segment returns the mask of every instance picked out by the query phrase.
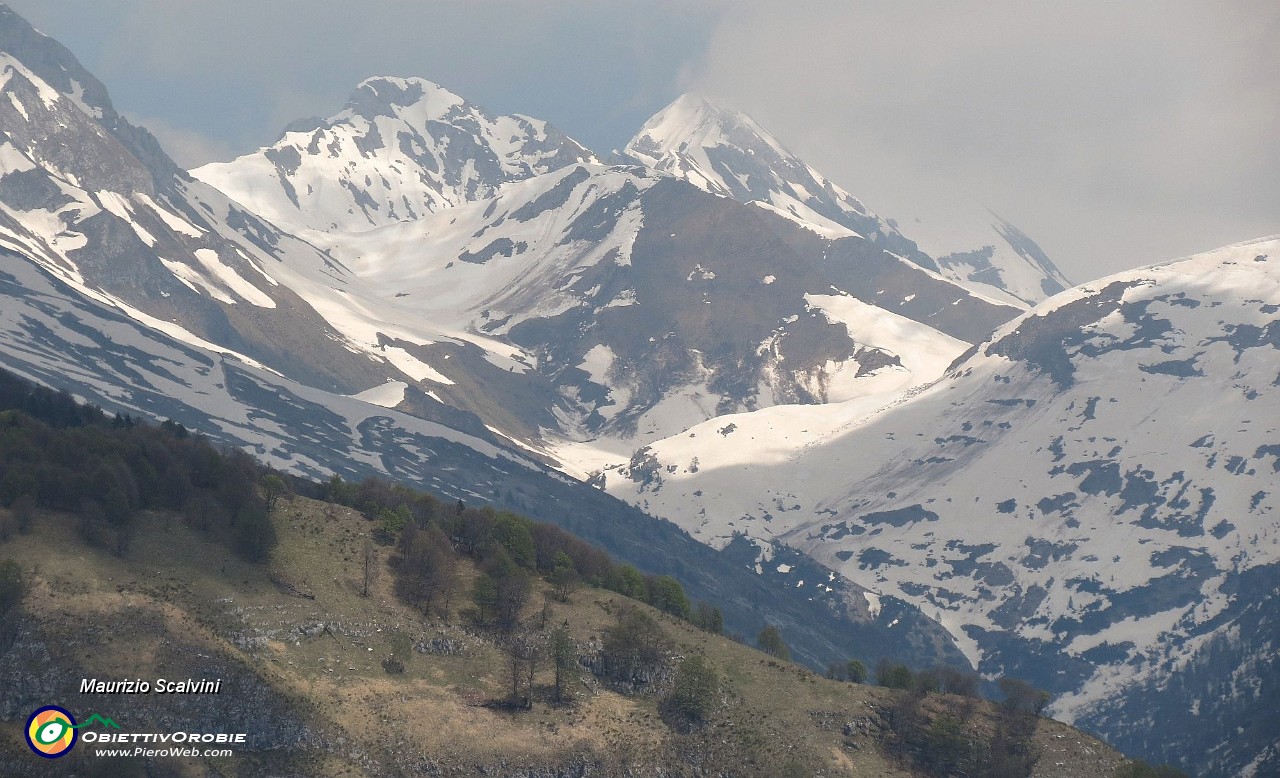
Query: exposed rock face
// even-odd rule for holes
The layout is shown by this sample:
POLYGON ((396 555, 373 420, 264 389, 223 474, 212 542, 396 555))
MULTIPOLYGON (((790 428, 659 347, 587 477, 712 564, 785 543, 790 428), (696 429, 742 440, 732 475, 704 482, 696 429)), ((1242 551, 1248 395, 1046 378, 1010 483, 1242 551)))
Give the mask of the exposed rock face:
POLYGON ((274 145, 227 163, 209 164, 192 172, 196 177, 244 199, 256 212, 282 225, 319 230, 360 231, 412 219, 493 196, 502 184, 522 180, 576 163, 594 161, 592 153, 545 122, 523 116, 494 116, 440 86, 420 78, 377 77, 359 84, 342 112, 328 119, 292 124, 274 145))

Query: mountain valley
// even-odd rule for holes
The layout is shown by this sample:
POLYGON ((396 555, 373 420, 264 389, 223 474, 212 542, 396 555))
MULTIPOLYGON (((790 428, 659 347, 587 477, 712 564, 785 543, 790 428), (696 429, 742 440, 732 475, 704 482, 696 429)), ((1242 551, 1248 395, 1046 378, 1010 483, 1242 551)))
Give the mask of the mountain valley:
POLYGON ((1017 676, 1052 694, 1046 714, 1098 736, 1128 754, 1208 776, 1262 776, 1280 770, 1275 708, 1280 696, 1280 517, 1276 485, 1280 480, 1280 238, 1263 238, 1073 286, 1033 239, 989 210, 961 205, 946 226, 880 214, 800 159, 749 116, 686 94, 650 118, 620 151, 599 155, 540 118, 496 115, 424 78, 372 77, 358 84, 339 113, 291 123, 271 146, 184 172, 149 133, 116 113, 103 85, 64 48, 0 5, 0 368, 115 412, 177 422, 219 444, 247 451, 281 472, 309 479, 384 477, 472 505, 489 504, 560 525, 647 573, 675 577, 692 596, 723 605, 726 631, 747 636, 778 625, 799 662, 816 669, 852 656, 975 669, 986 682, 1017 676))

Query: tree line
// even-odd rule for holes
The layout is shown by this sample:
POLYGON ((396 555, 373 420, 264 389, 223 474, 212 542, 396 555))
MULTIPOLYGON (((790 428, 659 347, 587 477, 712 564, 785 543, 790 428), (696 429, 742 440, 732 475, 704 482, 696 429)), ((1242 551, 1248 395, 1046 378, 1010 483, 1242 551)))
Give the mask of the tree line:
POLYGON ((458 601, 454 571, 458 558, 470 558, 480 572, 469 594, 473 619, 501 630, 512 630, 529 598, 535 576, 548 580, 557 599, 564 601, 575 588, 584 585, 614 591, 717 634, 724 629, 721 609, 704 602, 691 602, 680 583, 670 576, 645 574, 633 566, 613 560, 608 553, 551 523, 535 521, 508 510, 469 506, 461 500, 451 502, 374 476, 352 483, 334 475, 326 485, 322 498, 357 510, 373 522, 375 538, 397 550, 391 561, 397 594, 425 614, 447 614, 458 601))
POLYGON ((0 542, 15 532, 35 531, 38 509, 77 514, 79 531, 86 542, 125 555, 138 529, 137 517, 142 510, 180 513, 191 526, 229 547, 250 562, 267 559, 277 540, 258 484, 269 471, 247 454, 237 450, 223 451, 171 420, 154 427, 128 415, 109 416, 96 406, 77 403, 70 394, 32 385, 0 370, 0 506, 10 510, 0 518, 0 542))

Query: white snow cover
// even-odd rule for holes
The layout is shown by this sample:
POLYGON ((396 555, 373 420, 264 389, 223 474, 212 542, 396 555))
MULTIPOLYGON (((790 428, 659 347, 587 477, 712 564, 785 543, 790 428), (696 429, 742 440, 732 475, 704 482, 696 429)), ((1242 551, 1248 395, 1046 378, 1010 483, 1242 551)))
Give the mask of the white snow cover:
MULTIPOLYGON (((576 272, 610 258, 625 265, 640 225, 638 202, 623 211, 610 235, 598 242, 564 239, 575 219, 603 198, 629 187, 638 194, 653 181, 599 165, 580 165, 506 185, 492 201, 465 204, 406 223, 398 223, 358 233, 303 232, 304 238, 328 251, 352 272, 336 284, 327 269, 274 265, 269 272, 314 307, 329 323, 361 347, 396 360, 403 370, 411 356, 376 346, 379 333, 426 345, 437 341, 470 342, 487 351, 497 365, 524 373, 533 359, 498 337, 531 317, 548 316, 581 304, 627 305, 626 298, 597 301, 570 286, 576 272), (542 197, 578 170, 587 176, 572 188, 565 207, 547 209, 528 219, 501 218, 542 197), (497 251, 480 262, 458 261, 461 256, 482 256, 494 245, 511 247, 507 254, 497 251), (504 324, 481 334, 481 327, 489 322, 506 320, 504 324)), ((443 383, 451 383, 431 367, 408 367, 418 374, 443 383)))
POLYGON ((12 142, 6 140, 0 143, 0 170, 5 173, 30 171, 36 169, 35 163, 23 152, 18 149, 12 142))
POLYGON ((205 232, 176 214, 155 202, 150 196, 143 192, 133 194, 134 199, 146 205, 171 229, 193 238, 201 238, 205 232))
POLYGON ((352 396, 357 399, 387 408, 393 408, 403 402, 409 384, 399 381, 389 381, 381 385, 371 388, 352 396))
POLYGON ((924 391, 908 390, 896 401, 852 413, 859 400, 814 408, 777 408, 715 419, 648 447, 657 479, 642 487, 625 467, 606 471, 608 491, 680 524, 704 541, 720 546, 738 531, 763 539, 778 538, 832 566, 857 584, 913 602, 946 626, 974 662, 987 650, 965 627, 1046 640, 1075 655, 1102 644, 1134 644, 1123 663, 1104 666, 1075 692, 1055 701, 1054 714, 1069 721, 1122 686, 1161 671, 1160 658, 1185 656, 1196 646, 1182 637, 1223 609, 1222 575, 1206 578, 1195 601, 1120 620, 1064 638, 1051 626, 1091 608, 1105 609, 1117 593, 1137 591, 1175 570, 1158 552, 1190 548, 1225 572, 1280 561, 1280 512, 1275 489, 1275 457, 1267 447, 1280 443, 1280 417, 1267 411, 1277 402, 1280 351, 1267 346, 1236 348, 1276 321, 1280 303, 1280 238, 1231 246, 1191 258, 1123 273, 1057 296, 1000 329, 980 351, 924 391), (1097 306, 1098 292, 1122 284, 1125 311, 1102 315, 1085 328, 1090 351, 1073 355, 1074 377, 1066 387, 1032 364, 987 352, 1070 304, 1097 306), (1033 589, 1044 593, 1032 612, 1008 627, 997 610, 1033 589), (1120 490, 1125 478, 1163 497, 1125 508, 1134 493, 1120 490), (1114 465, 1117 484, 1106 488, 1083 480, 1114 465), (1090 580, 1102 588, 1097 594, 1072 582, 1090 580))
POLYGON ((344 110, 306 131, 288 131, 274 145, 225 163, 212 163, 191 171, 192 175, 222 190, 273 222, 293 228, 355 232, 416 219, 493 195, 499 185, 553 170, 572 160, 595 161, 595 157, 571 139, 551 132, 544 121, 522 116, 492 116, 448 90, 425 79, 380 77, 361 82, 344 110), (464 155, 450 151, 451 133, 467 135, 477 145, 464 155))
MULTIPOLYGON (((856 198, 829 181, 789 152, 770 134, 747 115, 722 108, 697 95, 685 94, 649 119, 626 147, 626 152, 656 170, 683 179, 706 191, 756 204, 831 239, 860 234, 854 230, 818 213, 812 206, 819 200, 815 192, 831 200, 839 210, 866 215, 866 209, 856 198), (737 160, 749 158, 753 166, 766 166, 769 180, 763 183, 767 191, 760 190, 761 182, 753 182, 745 171, 726 178, 723 166, 713 163, 712 156, 737 160)), ((892 229, 882 220, 878 226, 887 231, 892 229)))
POLYGON ((276 304, 274 300, 242 277, 232 268, 221 261, 217 253, 210 249, 197 249, 194 254, 204 268, 226 288, 242 299, 258 307, 275 308, 276 304))
MULTIPOLYGON (((899 357, 904 370, 881 369, 883 379, 876 388, 877 392, 892 391, 929 382, 941 376, 946 368, 971 345, 918 322, 846 295, 805 295, 807 304, 822 311, 830 321, 843 323, 851 337, 859 343, 899 357)), ((828 388, 828 398, 833 402, 854 399, 870 392, 864 377, 856 377, 845 371, 844 380, 828 388)))
MULTIPOLYGON (((46 109, 53 109, 61 96, 59 92, 38 76, 23 63, 7 52, 0 52, 0 90, 7 90, 15 73, 19 74, 32 84, 35 88, 46 109)), ((24 109, 23 113, 25 119, 26 114, 24 109)))

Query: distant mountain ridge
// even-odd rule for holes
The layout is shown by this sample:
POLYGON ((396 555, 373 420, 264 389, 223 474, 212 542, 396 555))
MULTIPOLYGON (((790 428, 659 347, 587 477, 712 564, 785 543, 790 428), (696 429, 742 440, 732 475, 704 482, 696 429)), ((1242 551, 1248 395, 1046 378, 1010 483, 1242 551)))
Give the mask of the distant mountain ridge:
MULTIPOLYGON (((916 323, 929 343, 950 338, 971 344, 1018 310, 993 303, 880 245, 885 240, 909 253, 874 216, 864 227, 872 241, 843 226, 825 232, 804 221, 693 186, 670 171, 633 163, 603 165, 567 138, 555 154, 511 140, 504 174, 447 195, 422 168, 471 170, 471 159, 450 157, 459 149, 492 149, 492 119, 428 81, 372 79, 358 89, 347 109, 317 126, 296 125, 276 145, 231 162, 192 171, 246 202, 260 202, 284 224, 301 219, 312 227, 301 232, 348 271, 339 288, 328 275, 303 268, 273 275, 327 315, 331 326, 372 355, 387 354, 428 395, 476 414, 489 425, 560 460, 567 471, 587 475, 604 459, 628 459, 640 445, 723 413, 786 403, 821 403, 880 385, 886 369, 926 379, 901 367, 903 358, 812 303, 805 295, 846 295, 916 323), (368 206, 411 184, 433 197, 430 212, 368 206), (304 181, 337 165, 344 194, 304 181), (415 162, 404 158, 405 144, 433 150, 415 162), (347 215, 316 221, 306 214, 332 213, 335 201, 347 215)), ((833 186, 850 220, 861 204, 833 186)), ((778 151, 766 164, 808 169, 778 151)), ((764 137, 744 118, 744 136, 764 137)))
POLYGON ((230 162, 209 164, 192 171, 194 176, 242 199, 258 213, 286 227, 354 232, 418 218, 448 208, 492 196, 502 184, 557 170, 572 163, 597 161, 591 152, 543 121, 523 116, 494 116, 435 83, 419 78, 378 77, 365 80, 355 89, 343 111, 329 119, 295 121, 275 144, 230 162))
POLYGON ((962 225, 958 233, 908 221, 903 232, 899 223, 871 212, 861 201, 785 149, 780 142, 748 115, 716 105, 702 96, 685 94, 650 118, 626 147, 625 154, 659 171, 681 178, 704 190, 763 207, 832 237, 853 233, 1001 303, 1027 307, 1071 285, 1041 249, 1019 229, 983 209, 958 202, 950 223, 962 225), (930 236, 929 255, 914 240, 916 228, 930 236))

